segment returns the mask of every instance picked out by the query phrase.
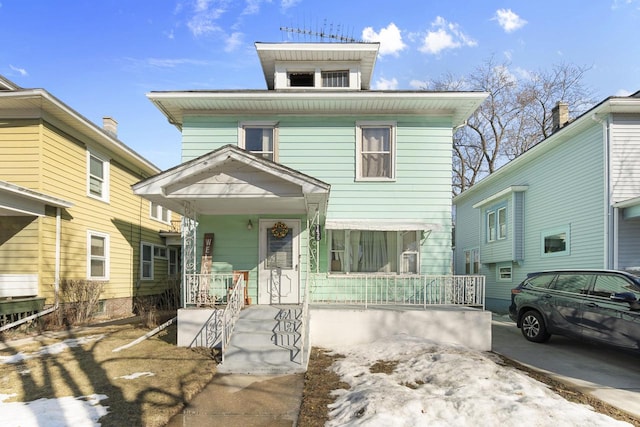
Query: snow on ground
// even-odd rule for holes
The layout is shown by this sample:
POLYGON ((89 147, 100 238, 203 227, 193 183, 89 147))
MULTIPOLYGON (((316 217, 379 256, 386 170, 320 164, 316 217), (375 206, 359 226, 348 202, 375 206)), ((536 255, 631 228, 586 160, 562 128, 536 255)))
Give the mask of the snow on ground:
MULTIPOLYGON (((511 368, 500 365, 498 358, 489 354, 454 346, 439 345, 421 338, 401 335, 369 344, 338 347, 332 350, 344 356, 333 367, 351 389, 335 391, 336 402, 330 406, 330 420, 327 427, 358 426, 411 427, 415 426, 444 427, 481 426, 485 427, 534 426, 592 427, 599 426, 615 427, 629 425, 593 411, 590 407, 569 402, 550 391, 547 386, 511 368), (391 374, 370 372, 370 367, 379 361, 390 362, 396 365, 391 374)), ((4 402, 13 396, 0 394, 0 421, 3 426, 37 427, 100 426, 98 419, 108 413, 108 407, 99 404, 108 396, 96 394, 89 396, 42 399, 30 402, 4 402)), ((76 346, 103 337, 94 336, 75 340, 69 340, 46 347, 37 352, 0 358, 1 363, 13 363, 46 354, 56 354, 68 347, 76 346)), ((117 378, 132 379, 155 374, 150 372, 140 372, 117 378)))
POLYGON ((69 426, 82 427, 100 426, 99 419, 108 413, 108 408, 99 404, 100 401, 106 399, 106 395, 93 394, 88 396, 74 397, 66 397, 54 399, 40 399, 30 402, 3 402, 13 395, 0 395, 0 417, 2 426, 11 427, 65 427, 69 426))
POLYGON ((331 406, 329 427, 346 426, 374 426, 397 427, 422 426, 484 426, 577 426, 581 427, 600 426, 631 426, 594 411, 590 407, 569 402, 549 390, 547 386, 513 369, 499 364, 499 359, 489 354, 457 347, 439 345, 420 338, 402 335, 370 344, 336 347, 331 350, 346 357, 333 364, 333 368, 351 388, 335 391, 337 399, 331 406), (370 372, 370 367, 378 361, 398 362, 392 374, 370 372))
POLYGON ((72 339, 68 339, 61 342, 46 346, 41 348, 39 351, 31 353, 26 353, 20 352, 14 355, 8 356, 0 356, 0 363, 9 364, 15 364, 30 359, 43 356, 44 355, 49 355, 58 354, 69 348, 79 346, 94 341, 102 339, 105 335, 95 335, 72 339))
POLYGON ((151 372, 137 372, 139 373, 135 373, 128 375, 121 376, 119 377, 115 377, 115 379, 122 379, 131 380, 136 379, 140 377, 153 376, 155 376, 155 374, 151 372))

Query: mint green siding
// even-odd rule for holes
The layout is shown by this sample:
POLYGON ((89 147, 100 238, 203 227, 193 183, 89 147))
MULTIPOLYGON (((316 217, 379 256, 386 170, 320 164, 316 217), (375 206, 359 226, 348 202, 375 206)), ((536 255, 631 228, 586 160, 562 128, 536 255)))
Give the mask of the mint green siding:
MULTIPOLYGON (((283 116, 233 116, 225 117, 185 116, 183 128, 182 161, 187 161, 228 144, 238 144, 238 128, 240 123, 261 122, 277 122, 277 162, 325 182, 331 185, 327 219, 370 219, 417 220, 438 224, 438 230, 428 233, 423 240, 421 272, 427 274, 447 274, 451 272, 451 193, 452 159, 451 147, 452 133, 450 120, 442 118, 412 117, 381 117, 283 116), (396 180, 389 182, 368 182, 356 181, 356 125, 357 121, 396 121, 396 180)), ((320 256, 326 268, 327 247, 323 247, 320 256)))

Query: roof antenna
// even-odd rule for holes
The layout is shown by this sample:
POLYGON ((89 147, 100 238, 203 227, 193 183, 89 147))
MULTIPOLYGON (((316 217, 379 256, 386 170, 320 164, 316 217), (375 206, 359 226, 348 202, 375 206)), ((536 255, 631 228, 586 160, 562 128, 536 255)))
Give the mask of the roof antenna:
POLYGON ((301 27, 279 27, 280 31, 291 34, 298 37, 298 41, 302 37, 306 43, 306 41, 328 42, 337 41, 345 43, 359 43, 362 42, 344 33, 344 28, 340 24, 336 25, 336 32, 333 31, 333 23, 329 23, 329 31, 326 30, 327 25, 327 21, 325 18, 322 28, 318 29, 316 24, 316 31, 309 28, 301 27))

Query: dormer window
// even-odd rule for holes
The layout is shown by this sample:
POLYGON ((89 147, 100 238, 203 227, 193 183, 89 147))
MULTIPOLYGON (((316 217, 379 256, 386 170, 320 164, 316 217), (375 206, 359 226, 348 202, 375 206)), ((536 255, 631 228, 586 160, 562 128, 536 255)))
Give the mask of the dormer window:
POLYGON ((289 72, 287 75, 290 88, 291 87, 315 87, 314 80, 314 72, 289 72))
POLYGON ((349 70, 342 70, 340 71, 324 71, 321 73, 322 77, 322 87, 349 87, 349 70))

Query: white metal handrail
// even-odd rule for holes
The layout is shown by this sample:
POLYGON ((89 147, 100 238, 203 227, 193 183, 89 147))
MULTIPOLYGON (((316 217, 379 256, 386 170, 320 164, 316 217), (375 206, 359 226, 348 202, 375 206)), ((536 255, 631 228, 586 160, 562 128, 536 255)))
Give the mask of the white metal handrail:
POLYGON ((244 291, 246 284, 243 275, 237 275, 237 276, 234 286, 229 291, 227 298, 227 303, 222 316, 222 326, 221 361, 224 362, 224 355, 230 341, 233 330, 238 319, 245 302, 244 297, 244 291))

